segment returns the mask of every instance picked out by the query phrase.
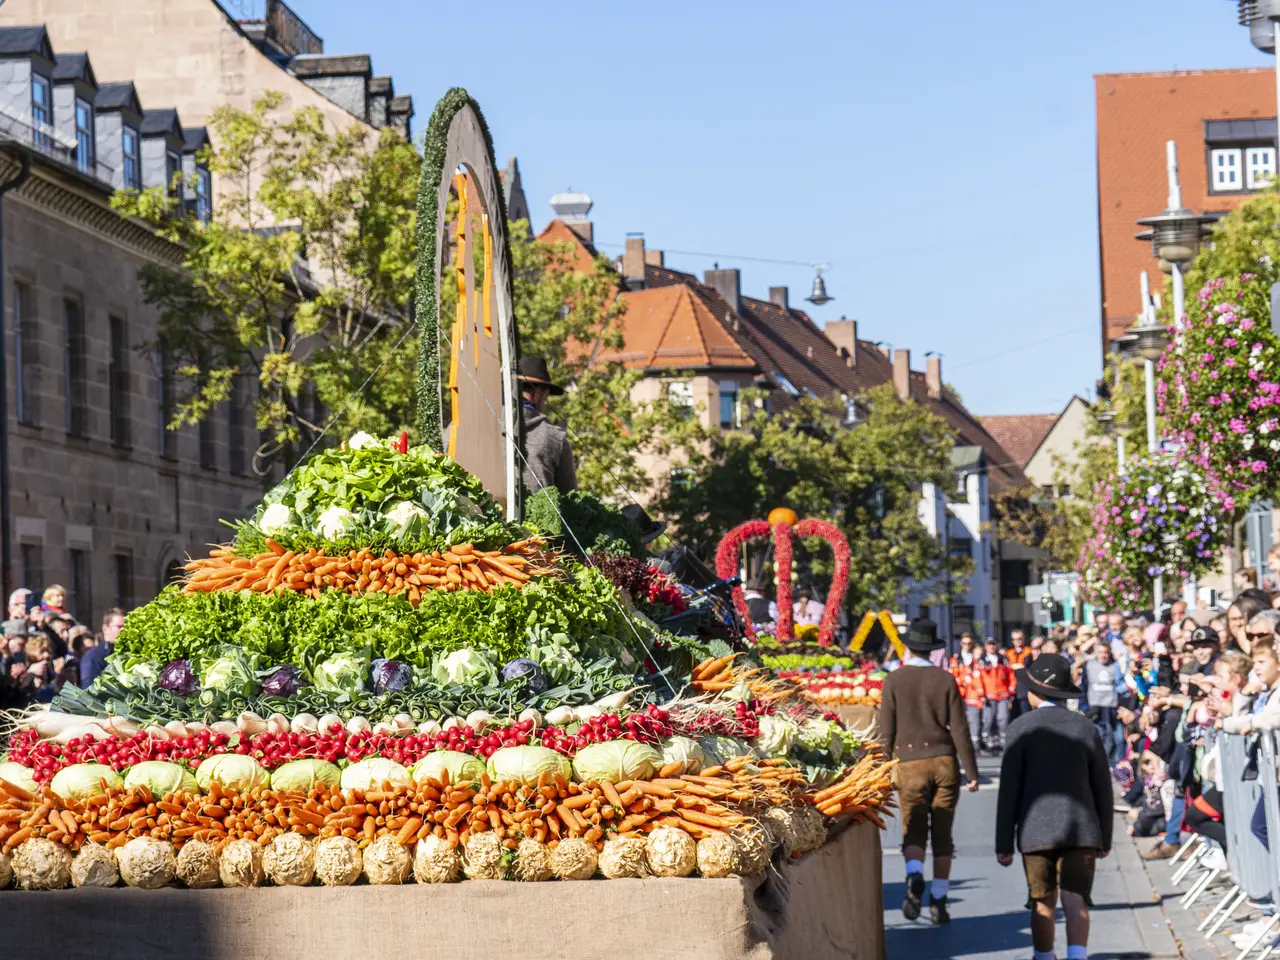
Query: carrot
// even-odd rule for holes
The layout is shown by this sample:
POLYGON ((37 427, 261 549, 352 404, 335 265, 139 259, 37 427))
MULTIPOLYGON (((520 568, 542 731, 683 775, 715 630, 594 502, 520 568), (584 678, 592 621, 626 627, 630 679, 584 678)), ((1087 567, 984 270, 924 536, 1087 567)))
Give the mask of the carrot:
POLYGON ((33 801, 36 799, 36 795, 4 779, 0 779, 0 788, 11 797, 21 800, 33 801))
POLYGON ((286 553, 285 549, 278 543, 272 539, 268 538, 265 543, 270 552, 277 556, 281 556, 286 553))
POLYGON ((402 845, 407 844, 416 838, 417 834, 423 825, 423 821, 421 817, 412 817, 401 827, 396 837, 397 841, 402 845))
POLYGON ((530 579, 529 575, 497 558, 487 557, 482 557, 479 562, 488 566, 507 577, 516 581, 525 582, 530 579))

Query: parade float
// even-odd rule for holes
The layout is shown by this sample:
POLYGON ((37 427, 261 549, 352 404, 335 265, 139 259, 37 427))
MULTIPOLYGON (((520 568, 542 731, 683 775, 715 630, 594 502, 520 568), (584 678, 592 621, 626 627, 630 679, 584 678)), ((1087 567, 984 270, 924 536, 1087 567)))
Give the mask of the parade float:
POLYGON ((605 958, 630 947, 669 957, 883 956, 879 829, 893 801, 892 763, 756 657, 658 625, 681 601, 641 560, 571 551, 523 523, 510 263, 489 135, 474 101, 455 89, 438 104, 427 137, 419 221, 418 321, 423 327, 417 440, 356 435, 296 466, 235 529, 235 538, 188 562, 183 579, 128 616, 106 671, 88 691, 65 686, 52 705, 12 717, 0 774, 0 887, 11 908, 0 912, 0 932, 30 957, 442 957, 456 955, 455 935, 473 951, 605 958), (459 205, 454 263, 484 262, 483 271, 458 270, 458 316, 440 324, 438 282, 450 190, 459 205), (438 379, 440 343, 450 348, 446 389, 438 379))

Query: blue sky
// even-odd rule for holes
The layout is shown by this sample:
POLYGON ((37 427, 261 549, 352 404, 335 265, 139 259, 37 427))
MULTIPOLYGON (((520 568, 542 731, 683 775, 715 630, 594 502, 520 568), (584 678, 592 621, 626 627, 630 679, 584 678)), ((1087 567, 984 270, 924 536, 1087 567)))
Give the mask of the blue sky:
POLYGON ((288 0, 335 53, 370 52, 377 72, 394 74, 397 91, 414 94, 419 132, 439 96, 451 85, 464 85, 486 110, 500 163, 517 154, 536 227, 552 216, 546 200, 568 186, 592 194, 596 235, 604 252, 617 254, 628 231, 644 232, 648 247, 712 253, 708 256, 668 254, 669 265, 698 273, 718 263, 742 268, 744 293, 766 297, 769 285, 789 284, 794 302, 807 295, 813 277, 809 267, 736 260, 736 256, 831 263, 827 281, 835 301, 811 313, 819 321, 856 317, 862 337, 910 349, 919 368, 928 349, 943 353, 944 375, 975 413, 1056 412, 1098 376, 1099 313, 1093 73, 1273 64, 1254 49, 1226 0, 1074 0, 1069 4, 1014 4, 1012 0, 884 2, 652 2, 642 5, 563 0, 556 4, 494 0, 478 5, 442 5, 414 0, 288 0))

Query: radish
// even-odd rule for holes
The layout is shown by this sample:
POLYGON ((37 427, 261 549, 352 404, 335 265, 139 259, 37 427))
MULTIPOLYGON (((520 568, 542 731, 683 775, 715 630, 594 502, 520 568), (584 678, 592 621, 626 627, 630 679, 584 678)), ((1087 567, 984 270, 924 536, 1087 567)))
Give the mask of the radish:
POLYGON ((266 720, 255 713, 249 712, 242 712, 239 716, 237 722, 238 731, 243 734, 249 736, 254 736, 266 731, 266 720))
POLYGON ((418 725, 417 729, 420 734, 433 737, 439 734, 442 730, 440 723, 434 720, 425 720, 418 725))
POLYGON ((239 727, 236 721, 217 721, 210 726, 210 731, 223 737, 229 737, 239 733, 239 727))
POLYGON ((296 733, 308 733, 313 734, 318 732, 319 728, 319 721, 314 715, 307 713, 300 713, 293 718, 290 724, 290 729, 296 733))
POLYGON ((566 706, 561 706, 553 709, 547 713, 545 719, 547 724, 554 726, 560 726, 572 722, 575 718, 575 712, 573 708, 566 706))
POLYGON ((321 717, 318 722, 318 729, 321 734, 330 735, 344 731, 344 725, 342 719, 338 715, 332 714, 328 714, 321 717))
POLYGON ((288 733, 290 729, 290 722, 285 716, 279 713, 274 713, 266 720, 266 731, 275 734, 288 733))
POLYGON ((92 723, 83 723, 73 726, 67 727, 60 731, 52 738, 53 742, 64 744, 68 744, 72 741, 88 737, 99 741, 107 739, 110 735, 99 726, 92 723))
POLYGON ((345 729, 351 734, 369 733, 372 728, 367 718, 357 716, 351 718, 347 723, 345 729))

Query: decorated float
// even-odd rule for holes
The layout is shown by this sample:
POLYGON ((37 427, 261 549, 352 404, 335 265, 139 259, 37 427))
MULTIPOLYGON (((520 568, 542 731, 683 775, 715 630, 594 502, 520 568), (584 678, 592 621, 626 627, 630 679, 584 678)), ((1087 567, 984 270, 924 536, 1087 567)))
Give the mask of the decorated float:
POLYGON ((26 957, 446 957, 462 938, 474 952, 518 950, 529 957, 611 957, 632 940, 665 957, 882 956, 879 826, 893 799, 889 762, 756 656, 659 626, 683 601, 621 536, 609 552, 567 551, 562 537, 524 526, 509 254, 489 135, 476 104, 456 89, 438 104, 425 143, 417 320, 423 325, 419 440, 357 435, 302 462, 235 529, 234 539, 187 563, 184 579, 129 615, 105 673, 87 692, 66 686, 51 706, 12 717, 0 779, 0 896, 14 898, 0 915, 0 935, 29 946, 26 957), (472 264, 479 244, 484 272, 459 271, 458 315, 441 325, 437 288, 450 190, 463 214, 453 235, 455 263, 472 264), (438 382, 440 343, 449 346, 448 385, 438 382), (25 896, 42 919, 33 939, 25 896), (622 913, 655 921, 623 929, 622 913))

